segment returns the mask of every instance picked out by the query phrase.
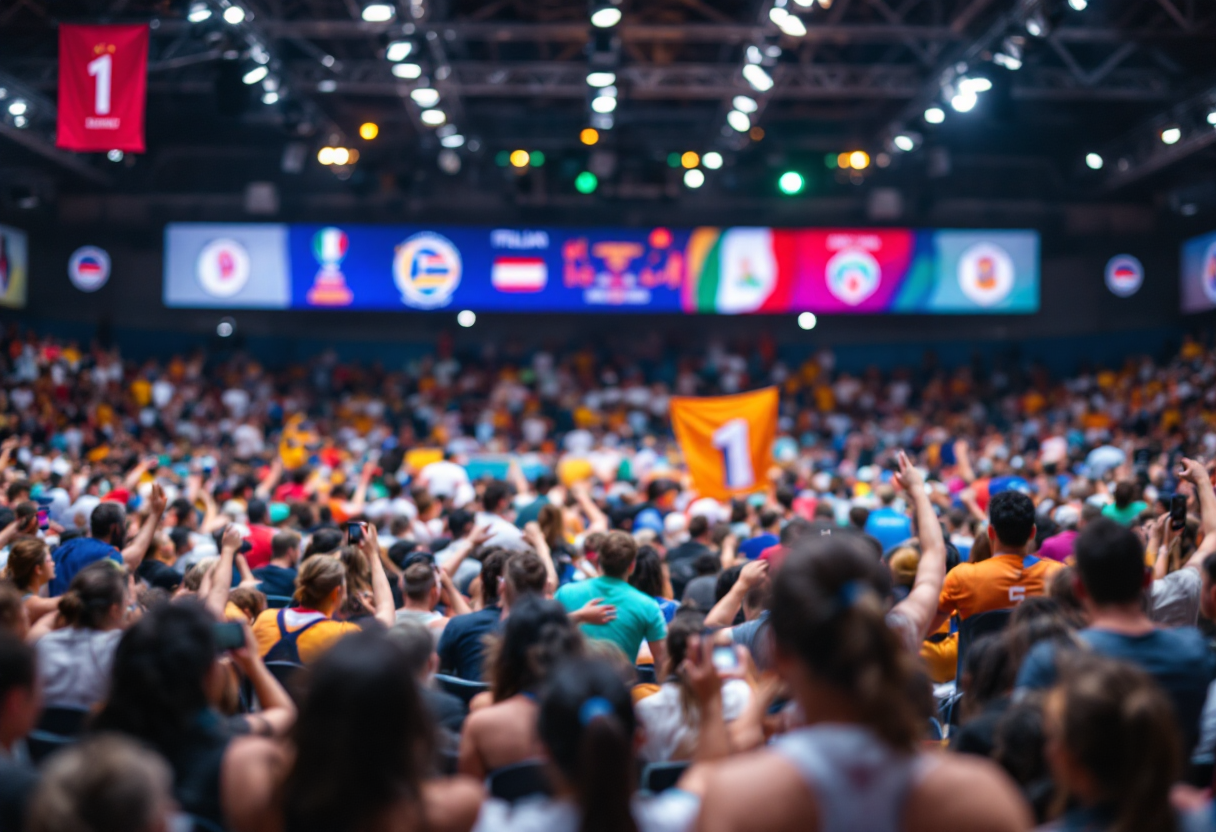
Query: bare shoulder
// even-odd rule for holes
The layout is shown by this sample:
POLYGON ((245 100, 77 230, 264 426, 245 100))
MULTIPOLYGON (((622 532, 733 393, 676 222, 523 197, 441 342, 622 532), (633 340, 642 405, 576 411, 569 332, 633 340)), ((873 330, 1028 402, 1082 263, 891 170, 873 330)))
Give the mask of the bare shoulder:
POLYGON ((485 796, 484 788, 481 782, 470 777, 456 776, 427 781, 422 788, 426 814, 427 829, 433 832, 467 832, 474 826, 485 796))
POLYGON ((932 766, 914 790, 906 805, 905 828, 910 832, 938 832, 942 829, 967 829, 976 832, 1020 832, 1034 827, 1031 811, 1015 784, 1002 769, 989 760, 973 755, 938 753, 931 756, 932 766))
POLYGON ((274 830, 281 828, 282 818, 275 803, 274 796, 285 775, 291 756, 281 743, 267 738, 250 736, 234 738, 223 755, 221 776, 221 801, 228 824, 235 832, 274 830))
POLYGON ((813 795, 794 766, 779 755, 764 750, 732 757, 711 767, 705 772, 704 795, 701 812, 696 827, 699 832, 733 832, 738 829, 753 832, 784 832, 790 830, 813 832, 818 829, 817 808, 813 795))

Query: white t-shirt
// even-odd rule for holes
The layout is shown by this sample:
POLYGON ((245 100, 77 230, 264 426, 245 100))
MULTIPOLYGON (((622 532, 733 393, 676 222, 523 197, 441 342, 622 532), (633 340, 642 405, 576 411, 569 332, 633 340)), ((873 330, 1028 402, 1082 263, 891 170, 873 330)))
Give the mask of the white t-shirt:
POLYGON ((430 494, 435 497, 449 497, 454 495, 458 487, 470 483, 469 477, 466 470, 461 466, 448 460, 440 460, 424 466, 420 473, 420 479, 424 481, 430 494))
MULTIPOLYGON (((581 820, 578 807, 570 801, 545 798, 521 801, 513 805, 505 801, 491 798, 484 801, 473 832, 578 832, 581 820)), ((699 812, 700 801, 696 796, 678 789, 670 789, 652 797, 635 796, 632 802, 632 813, 640 832, 683 832, 691 828, 699 812)))
MULTIPOLYGON (((647 762, 669 762, 680 747, 690 750, 697 734, 697 727, 689 724, 681 706, 680 687, 673 683, 664 683, 658 692, 641 700, 635 707, 637 717, 645 728, 646 741, 639 754, 647 762)), ((744 680, 732 679, 725 682, 722 687, 723 717, 728 723, 738 718, 751 701, 752 693, 750 686, 744 680)))
POLYGON ((68 707, 88 709, 105 698, 108 692, 114 654, 122 634, 121 630, 103 631, 70 627, 46 634, 36 644, 38 669, 41 679, 46 707, 68 707))

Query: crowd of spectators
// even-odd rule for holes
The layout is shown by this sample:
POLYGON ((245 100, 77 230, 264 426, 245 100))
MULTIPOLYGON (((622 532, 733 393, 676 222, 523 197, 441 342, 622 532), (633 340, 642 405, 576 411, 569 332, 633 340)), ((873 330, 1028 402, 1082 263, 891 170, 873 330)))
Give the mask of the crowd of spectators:
POLYGON ((246 356, 124 363, 118 352, 9 330, 0 348, 0 831, 77 832, 187 830, 578 832, 915 829, 1216 830, 1210 790, 1216 759, 1216 584, 1216 353, 1190 339, 1164 364, 1143 359, 1062 379, 1018 368, 842 373, 826 351, 790 366, 768 342, 679 354, 650 341, 605 357, 591 350, 455 358, 449 346, 400 370, 342 364, 332 355, 271 372, 246 356), (666 419, 669 396, 735 392, 772 384, 782 391, 772 466, 754 492, 719 501, 696 493, 666 419))

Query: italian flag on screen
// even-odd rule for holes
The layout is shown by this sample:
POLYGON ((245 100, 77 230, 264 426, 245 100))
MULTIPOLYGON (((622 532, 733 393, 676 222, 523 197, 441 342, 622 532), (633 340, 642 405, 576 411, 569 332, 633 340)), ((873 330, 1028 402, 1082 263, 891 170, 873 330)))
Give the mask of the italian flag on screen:
POLYGON ((760 227, 738 227, 724 230, 715 228, 698 228, 692 234, 688 247, 688 272, 684 287, 683 308, 689 312, 731 314, 748 313, 784 312, 788 310, 796 274, 794 232, 760 227))

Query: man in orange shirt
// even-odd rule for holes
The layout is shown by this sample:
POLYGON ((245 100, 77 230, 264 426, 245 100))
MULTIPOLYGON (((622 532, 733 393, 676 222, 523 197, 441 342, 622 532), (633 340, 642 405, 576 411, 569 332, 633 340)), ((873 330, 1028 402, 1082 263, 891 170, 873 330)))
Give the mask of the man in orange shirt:
POLYGON ((1044 594, 1054 573, 1063 565, 1050 560, 1041 560, 1030 554, 1036 533, 1034 504, 1029 497, 1017 491, 1005 491, 993 496, 989 504, 989 524, 987 532, 993 555, 987 560, 977 563, 962 563, 947 574, 940 598, 938 613, 933 626, 933 632, 951 616, 957 614, 961 620, 986 611, 1015 607, 1028 596, 1044 594))

